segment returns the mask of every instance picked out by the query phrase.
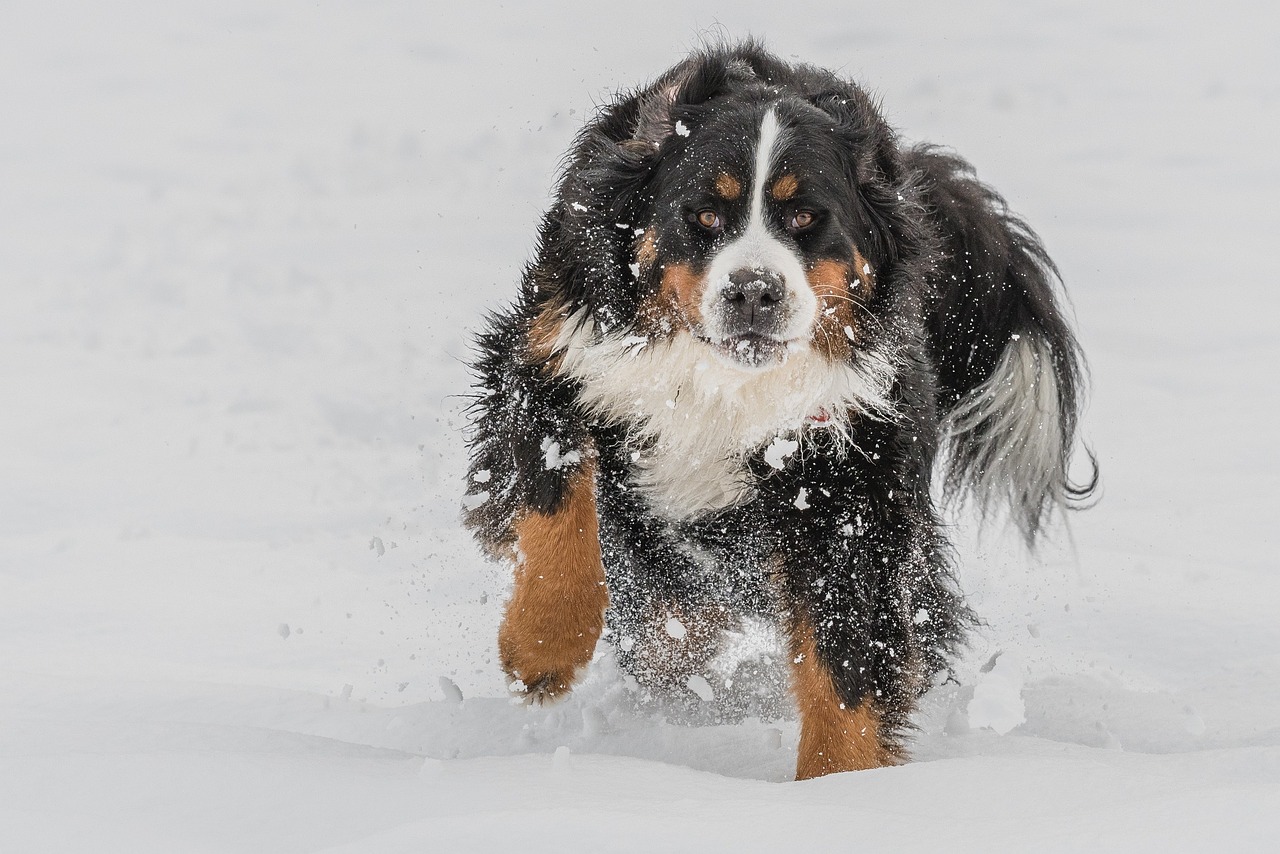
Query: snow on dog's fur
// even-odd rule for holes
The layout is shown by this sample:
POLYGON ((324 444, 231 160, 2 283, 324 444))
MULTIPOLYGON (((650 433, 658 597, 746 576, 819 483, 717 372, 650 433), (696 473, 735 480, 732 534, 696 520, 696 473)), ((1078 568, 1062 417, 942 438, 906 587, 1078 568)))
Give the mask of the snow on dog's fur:
POLYGON ((640 337, 598 334, 589 318, 573 319, 566 326, 575 330, 557 342, 556 352, 564 354, 560 372, 582 384, 578 402, 594 419, 624 427, 637 452, 635 482, 650 498, 655 511, 679 519, 737 504, 752 492, 751 475, 745 468, 746 456, 777 436, 801 434, 806 424, 826 417, 826 429, 850 444, 855 442, 852 425, 857 416, 892 417, 893 405, 887 396, 893 376, 892 362, 876 353, 855 365, 835 363, 804 347, 788 355, 782 364, 767 372, 744 371, 719 359, 687 331, 653 341, 640 337))
POLYGON ((945 495, 973 494, 984 511, 1003 500, 1030 543, 1056 510, 1092 491, 1067 480, 1083 366, 1055 287, 1056 271, 1034 233, 959 158, 928 146, 903 147, 864 91, 820 69, 784 63, 752 44, 697 53, 640 91, 620 97, 585 128, 570 157, 515 306, 494 316, 480 341, 467 521, 492 554, 512 560, 516 583, 499 636, 500 657, 516 689, 533 702, 563 697, 609 624, 621 663, 646 687, 682 686, 705 677, 722 639, 745 619, 770 621, 785 636, 801 726, 798 777, 896 763, 916 696, 946 664, 971 617, 956 589, 931 486, 941 453, 945 495))

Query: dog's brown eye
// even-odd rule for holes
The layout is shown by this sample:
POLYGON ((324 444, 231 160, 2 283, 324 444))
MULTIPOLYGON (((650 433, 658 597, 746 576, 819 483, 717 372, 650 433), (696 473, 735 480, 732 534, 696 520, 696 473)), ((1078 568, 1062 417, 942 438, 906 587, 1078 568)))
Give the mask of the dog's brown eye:
POLYGON ((718 231, 722 226, 722 221, 719 214, 715 211, 710 209, 705 209, 700 211, 696 215, 696 222, 703 228, 709 231, 718 231))
POLYGON ((803 230, 811 226, 815 220, 813 212, 801 210, 792 215, 788 226, 793 230, 803 230))

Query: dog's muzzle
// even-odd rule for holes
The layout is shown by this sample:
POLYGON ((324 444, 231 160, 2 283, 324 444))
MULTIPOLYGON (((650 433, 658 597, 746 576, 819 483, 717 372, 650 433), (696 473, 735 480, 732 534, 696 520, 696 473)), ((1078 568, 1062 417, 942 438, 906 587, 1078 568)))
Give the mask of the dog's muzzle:
POLYGON ((721 281, 712 310, 712 322, 708 328, 715 331, 710 341, 723 356, 744 367, 763 368, 782 362, 787 352, 789 327, 792 323, 794 311, 783 275, 774 270, 762 268, 741 268, 731 272, 721 281))
POLYGON ((789 313, 786 303, 786 290, 783 277, 775 271, 758 269, 739 269, 729 274, 727 283, 720 291, 720 311, 721 329, 725 337, 736 338, 747 336, 773 337, 779 334, 785 326, 789 313))

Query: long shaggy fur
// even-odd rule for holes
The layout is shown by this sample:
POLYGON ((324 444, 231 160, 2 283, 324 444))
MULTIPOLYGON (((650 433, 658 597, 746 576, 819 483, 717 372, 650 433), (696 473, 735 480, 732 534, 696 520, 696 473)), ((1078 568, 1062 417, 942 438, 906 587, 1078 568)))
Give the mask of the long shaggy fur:
POLYGON ((621 662, 642 684, 678 686, 712 658, 719 639, 744 620, 770 623, 788 636, 802 725, 800 773, 807 775, 897 761, 915 698, 946 665, 972 619, 952 577, 950 552, 932 491, 935 469, 942 468, 943 498, 970 495, 985 513, 1003 504, 1032 544, 1055 511, 1092 492, 1097 472, 1081 487, 1067 479, 1085 373, 1079 349, 1063 313, 1055 267, 1037 237, 959 157, 930 146, 905 147, 864 90, 821 69, 782 62, 754 42, 699 51, 642 89, 621 95, 584 128, 571 152, 515 304, 492 315, 476 346, 479 395, 473 408, 466 522, 492 555, 518 563, 517 593, 504 621, 504 663, 516 686, 570 685, 585 642, 599 633, 599 590, 573 590, 570 579, 606 576, 609 634, 621 662), (565 587, 564 599, 544 594, 548 578, 565 587), (547 531, 572 539, 559 554, 547 531), (520 541, 537 535, 536 558, 520 541), (573 659, 556 660, 558 648, 577 650, 573 659))
POLYGON ((1010 213, 1003 197, 977 180, 972 167, 960 158, 924 144, 907 152, 907 162, 920 172, 929 216, 941 240, 942 257, 928 323, 938 376, 940 408, 947 414, 944 426, 949 444, 944 484, 950 497, 971 496, 985 516, 1002 504, 1032 546, 1047 516, 1093 493, 1097 480, 1096 464, 1088 481, 1078 486, 1069 480, 1068 467, 1074 441, 1084 369, 1078 346, 1065 319, 1055 287, 1059 273, 1034 232, 1024 221, 1010 213))
POLYGON ((642 336, 600 335, 589 319, 571 318, 566 327, 575 330, 556 343, 563 356, 562 373, 582 384, 578 402, 590 417, 625 430, 629 444, 644 446, 633 481, 637 487, 651 497, 655 510, 678 519, 731 506, 750 494, 753 488, 743 461, 774 436, 799 432, 809 418, 827 412, 829 432, 845 442, 854 443, 851 413, 891 418, 894 404, 887 397, 894 373, 890 359, 877 354, 854 365, 834 363, 809 351, 795 354, 781 367, 766 373, 746 372, 708 359, 705 345, 683 332, 655 342, 642 336))

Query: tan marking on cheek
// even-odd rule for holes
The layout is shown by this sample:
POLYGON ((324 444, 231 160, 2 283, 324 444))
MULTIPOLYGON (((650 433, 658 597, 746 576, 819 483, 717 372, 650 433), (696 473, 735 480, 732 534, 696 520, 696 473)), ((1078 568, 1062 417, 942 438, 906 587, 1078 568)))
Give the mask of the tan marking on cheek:
POLYGON ((794 197, 798 191, 798 181, 795 176, 787 174, 780 177, 773 183, 770 192, 774 199, 780 201, 788 200, 794 197))
POLYGON ((807 275, 807 280, 818 302, 818 318, 815 324, 811 344, 814 349, 825 354, 830 360, 840 362, 846 361, 852 356, 852 347, 858 337, 852 296, 849 290, 850 270, 847 264, 833 260, 824 260, 812 265, 807 275))
POLYGON ((874 294, 875 286, 875 272, 856 246, 853 249, 853 261, 854 275, 864 297, 869 297, 874 294))
POLYGON ((676 330, 693 328, 701 324, 702 319, 700 306, 703 288, 703 278, 686 264, 670 264, 659 267, 661 271, 658 290, 641 305, 637 318, 639 328, 653 337, 666 337, 676 330))
POLYGON ((790 628, 792 685, 801 721, 801 732, 797 763, 796 780, 802 780, 845 771, 862 770, 896 764, 902 759, 894 749, 880 738, 880 713, 869 698, 851 708, 842 701, 829 670, 819 658, 813 625, 806 617, 800 616, 790 628))
POLYGON ((636 242, 635 255, 642 275, 648 274, 656 265, 659 271, 659 284, 656 292, 646 298, 638 310, 637 323, 639 329, 655 337, 664 337, 677 329, 686 329, 701 323, 702 277, 686 264, 658 265, 658 245, 650 227, 636 242))
POLYGON ((562 306, 557 303, 548 303, 533 320, 530 326, 528 336, 528 348, 530 356, 535 360, 546 363, 558 362, 558 356, 555 351, 555 345, 561 334, 565 320, 565 312, 562 306))
POLYGON ((742 189, 739 181, 731 175, 727 173, 720 173, 716 178, 714 186, 717 195, 727 200, 735 200, 740 197, 742 189))
POLYGON ((662 273, 660 293, 677 309, 689 324, 696 325, 702 323, 701 306, 704 285, 702 276, 698 275, 692 268, 684 264, 672 264, 665 267, 662 273))
POLYGON ((656 262, 657 256, 656 240, 653 234, 653 229, 646 228, 635 244, 635 259, 642 269, 648 269, 656 262))
POLYGON ((535 701, 552 700, 570 690, 577 672, 589 662, 604 625, 604 614, 608 601, 598 535, 594 464, 586 461, 573 477, 559 508, 548 515, 529 509, 515 525, 518 560, 513 594, 506 607, 498 641, 501 664, 508 675, 523 682, 528 696, 535 701))

